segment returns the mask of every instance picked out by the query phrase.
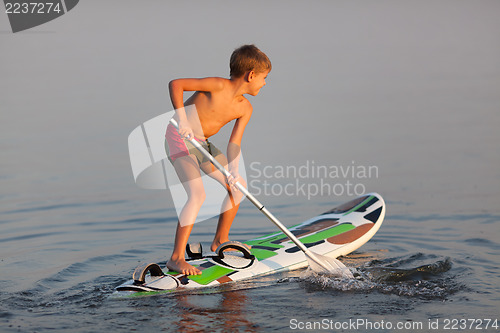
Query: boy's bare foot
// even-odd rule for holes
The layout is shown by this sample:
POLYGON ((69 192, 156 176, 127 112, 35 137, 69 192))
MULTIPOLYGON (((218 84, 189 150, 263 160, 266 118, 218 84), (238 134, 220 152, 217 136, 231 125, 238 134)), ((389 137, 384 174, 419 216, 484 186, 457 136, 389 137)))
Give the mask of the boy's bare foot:
POLYGON ((187 275, 198 275, 202 274, 200 270, 189 264, 183 259, 175 260, 169 259, 166 265, 168 269, 173 271, 187 275))

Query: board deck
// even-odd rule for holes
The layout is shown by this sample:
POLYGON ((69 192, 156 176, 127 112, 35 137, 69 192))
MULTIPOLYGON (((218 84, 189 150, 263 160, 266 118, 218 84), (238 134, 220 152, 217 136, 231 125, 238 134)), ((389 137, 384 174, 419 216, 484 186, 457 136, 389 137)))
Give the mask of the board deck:
MULTIPOLYGON (((272 233, 242 243, 250 245, 254 259, 248 259, 235 255, 228 254, 224 261, 207 258, 189 261, 200 270, 203 274, 188 276, 174 272, 164 271, 165 276, 147 276, 145 283, 138 283, 132 279, 115 288, 119 291, 172 291, 181 289, 209 287, 264 275, 302 268, 308 265, 306 257, 294 243, 280 231, 272 233)), ((385 203, 382 197, 376 193, 371 193, 359 197, 288 229, 313 252, 333 258, 348 254, 365 244, 379 229, 385 216, 385 203)))

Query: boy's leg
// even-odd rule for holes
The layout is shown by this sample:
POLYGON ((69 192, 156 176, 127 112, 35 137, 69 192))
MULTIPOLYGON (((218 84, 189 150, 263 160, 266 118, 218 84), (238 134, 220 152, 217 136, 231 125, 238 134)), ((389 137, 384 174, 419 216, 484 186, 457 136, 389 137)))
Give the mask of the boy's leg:
POLYGON ((167 263, 167 268, 187 275, 202 274, 199 270, 187 263, 185 259, 185 249, 194 223, 205 198, 205 193, 198 163, 196 159, 193 155, 188 155, 176 159, 173 164, 178 176, 184 187, 187 193, 188 199, 179 216, 179 220, 176 232, 174 250, 170 259, 167 263))
MULTIPOLYGON (((228 195, 225 197, 221 207, 221 214, 220 212, 217 228, 211 248, 214 252, 220 244, 229 241, 229 232, 233 221, 238 211, 240 202, 244 194, 237 190, 230 189, 226 181, 226 177, 209 162, 205 162, 200 166, 204 172, 217 181, 228 191, 228 195)), ((226 167, 228 163, 226 158, 223 154, 219 154, 215 158, 219 163, 226 167)), ((246 182, 242 179, 240 179, 241 184, 246 187, 246 182)))

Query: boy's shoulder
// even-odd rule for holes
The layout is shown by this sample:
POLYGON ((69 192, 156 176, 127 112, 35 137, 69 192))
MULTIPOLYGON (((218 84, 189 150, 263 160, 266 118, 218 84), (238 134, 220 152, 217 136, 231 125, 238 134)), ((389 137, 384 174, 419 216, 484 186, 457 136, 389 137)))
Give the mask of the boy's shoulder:
POLYGON ((204 77, 206 78, 197 79, 200 83, 203 82, 203 85, 206 90, 209 91, 215 92, 220 91, 227 89, 228 89, 230 82, 228 79, 220 77, 204 77))
MULTIPOLYGON (((224 91, 230 91, 232 92, 234 88, 231 84, 231 80, 226 78, 218 77, 213 77, 209 78, 206 78, 213 81, 213 86, 217 89, 215 90, 224 91)), ((251 103, 250 102, 245 96, 241 95, 240 98, 240 102, 251 107, 251 103)))
POLYGON ((242 100, 240 102, 240 112, 241 112, 240 116, 243 117, 251 117, 251 115, 253 111, 253 107, 249 100, 244 96, 242 96, 242 100))
MULTIPOLYGON (((209 77, 202 79, 210 82, 209 84, 211 87, 210 92, 213 93, 219 94, 232 93, 234 89, 230 79, 225 78, 221 77, 209 77)), ((253 108, 249 100, 245 96, 241 95, 239 98, 239 105, 238 109, 244 114, 251 113, 253 108)))

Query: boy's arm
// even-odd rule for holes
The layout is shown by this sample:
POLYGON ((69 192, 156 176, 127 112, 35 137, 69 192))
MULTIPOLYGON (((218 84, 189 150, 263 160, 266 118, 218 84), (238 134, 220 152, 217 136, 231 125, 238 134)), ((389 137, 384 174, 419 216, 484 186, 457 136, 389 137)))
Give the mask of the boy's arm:
POLYGON ((229 141, 227 149, 227 155, 229 166, 228 165, 229 171, 234 177, 234 178, 238 178, 239 174, 238 170, 239 166, 239 162, 241 151, 241 144, 242 138, 245 128, 249 121, 251 117, 252 113, 252 107, 250 104, 248 108, 245 112, 241 117, 236 119, 229 141))
POLYGON ((206 78, 198 79, 194 78, 182 79, 176 79, 169 82, 169 91, 172 104, 179 119, 179 133, 184 137, 192 137, 194 136, 191 128, 188 122, 186 113, 184 107, 184 102, 183 95, 184 91, 198 91, 213 92, 222 90, 224 86, 223 79, 221 78, 209 77, 211 78, 206 78))

